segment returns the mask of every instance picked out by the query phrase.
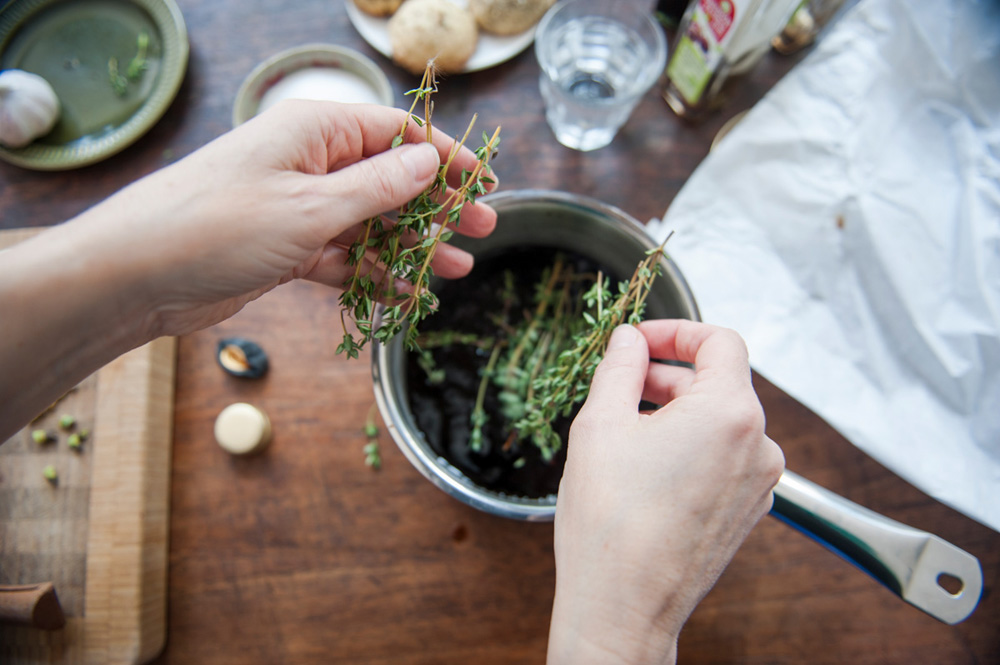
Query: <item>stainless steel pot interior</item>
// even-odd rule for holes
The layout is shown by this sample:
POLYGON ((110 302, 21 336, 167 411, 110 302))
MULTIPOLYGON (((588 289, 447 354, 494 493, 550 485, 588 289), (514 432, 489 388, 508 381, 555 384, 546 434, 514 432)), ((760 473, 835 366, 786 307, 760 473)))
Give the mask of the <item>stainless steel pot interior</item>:
MULTIPOLYGON (((619 275, 630 276, 647 251, 657 245, 644 232, 640 223, 619 209, 578 195, 545 191, 522 190, 495 194, 482 198, 498 212, 498 228, 486 239, 472 239, 456 234, 450 243, 468 251, 480 259, 509 249, 534 246, 558 247, 590 257, 619 275)), ((452 496, 478 509, 505 517, 533 521, 552 520, 555 508, 555 496, 534 499, 503 494, 479 487, 431 449, 415 424, 407 394, 405 351, 400 335, 385 345, 375 344, 372 358, 376 400, 391 436, 411 463, 436 486, 452 496)), ((662 277, 658 278, 648 301, 647 318, 700 318, 693 295, 677 268, 669 258, 664 258, 662 277)))

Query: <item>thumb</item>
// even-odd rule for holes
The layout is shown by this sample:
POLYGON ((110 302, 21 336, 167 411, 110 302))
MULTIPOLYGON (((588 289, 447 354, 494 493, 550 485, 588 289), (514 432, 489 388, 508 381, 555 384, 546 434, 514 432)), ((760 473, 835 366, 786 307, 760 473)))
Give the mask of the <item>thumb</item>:
POLYGON ((402 145, 378 154, 324 176, 330 194, 337 202, 340 221, 357 222, 398 207, 415 197, 431 183, 440 163, 438 150, 428 143, 402 145))
POLYGON ((605 355, 595 371, 589 394, 584 407, 586 410, 599 409, 606 415, 631 415, 637 413, 642 394, 649 362, 649 352, 645 337, 632 325, 620 325, 611 335, 605 355))

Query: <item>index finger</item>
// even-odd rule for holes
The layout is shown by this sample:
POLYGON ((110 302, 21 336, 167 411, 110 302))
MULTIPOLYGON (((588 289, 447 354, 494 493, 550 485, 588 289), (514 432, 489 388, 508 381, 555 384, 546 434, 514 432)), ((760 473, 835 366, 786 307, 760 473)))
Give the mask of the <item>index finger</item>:
MULTIPOLYGON (((405 110, 374 105, 346 104, 335 110, 340 116, 323 123, 324 128, 332 132, 325 137, 329 158, 328 168, 331 172, 364 158, 389 150, 409 116, 405 110)), ((463 145, 454 158, 449 174, 449 184, 455 186, 462 170, 472 171, 479 160, 470 146, 463 145)), ((454 137, 436 127, 431 126, 431 143, 438 151, 442 165, 446 162, 459 137, 454 137)), ((403 143, 420 143, 427 141, 427 128, 419 125, 410 118, 402 135, 403 143)), ((488 190, 496 188, 496 183, 486 183, 488 190)), ((489 175, 491 180, 497 180, 491 170, 489 175)))
POLYGON ((680 361, 693 364, 695 368, 695 380, 714 379, 731 381, 743 387, 751 382, 748 352, 744 340, 733 330, 699 322, 684 320, 652 320, 640 323, 637 327, 647 340, 651 358, 680 361))

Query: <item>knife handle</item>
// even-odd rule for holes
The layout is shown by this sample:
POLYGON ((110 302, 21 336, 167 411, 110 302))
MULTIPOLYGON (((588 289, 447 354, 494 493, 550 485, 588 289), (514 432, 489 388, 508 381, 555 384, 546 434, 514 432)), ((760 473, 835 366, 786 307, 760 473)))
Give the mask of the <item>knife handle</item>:
POLYGON ((0 585, 0 624, 10 624, 34 627, 45 630, 54 630, 62 628, 65 624, 65 617, 53 585, 50 581, 38 584, 14 586, 0 585))

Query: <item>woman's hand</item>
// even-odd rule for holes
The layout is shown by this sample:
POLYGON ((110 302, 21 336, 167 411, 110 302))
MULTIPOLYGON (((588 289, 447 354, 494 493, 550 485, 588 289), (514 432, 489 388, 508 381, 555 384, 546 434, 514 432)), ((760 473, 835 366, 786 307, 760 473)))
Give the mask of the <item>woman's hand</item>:
POLYGON ((711 588, 750 530, 771 509, 774 488, 785 460, 777 445, 764 435, 764 415, 752 386, 745 344, 733 331, 688 321, 653 321, 617 329, 595 374, 589 397, 572 426, 565 470, 558 494, 555 533, 557 581, 549 648, 549 663, 632 663, 674 662, 679 630, 703 595, 711 588), (651 414, 639 413, 640 398, 663 406, 651 414), (691 362, 695 369, 650 362, 651 358, 691 362))
MULTIPOLYGON (((105 250, 132 258, 132 269, 152 306, 149 336, 186 333, 226 319, 249 301, 285 281, 301 277, 340 288, 351 269, 345 265, 346 252, 362 220, 399 207, 425 189, 453 145, 453 139, 435 130, 433 147, 425 144, 425 130, 411 121, 403 146, 389 150, 407 114, 387 107, 295 101, 285 103, 226 134, 180 162, 138 182, 86 214, 78 222, 99 226, 105 250)), ((487 205, 466 205, 457 232, 477 237, 491 233, 497 217, 487 205)), ((437 275, 454 278, 467 274, 472 265, 471 255, 442 244, 433 264, 437 275)), ((471 149, 463 148, 450 168, 456 182, 463 168, 471 171, 477 160, 471 149)))
MULTIPOLYGON (((362 220, 399 207, 429 186, 454 141, 435 129, 431 146, 425 143, 425 129, 411 122, 401 147, 389 149, 407 114, 387 107, 296 101, 285 102, 216 140, 186 158, 139 181, 75 218, 2 253, 0 270, 0 443, 63 392, 115 357, 158 336, 184 334, 221 321, 278 284, 301 277, 339 288, 349 273, 344 258, 362 220)), ((457 231, 472 236, 487 236, 496 224, 496 213, 486 205, 465 205, 457 231)), ((471 255, 441 244, 432 267, 439 276, 459 277, 471 270, 471 255)), ((464 147, 450 164, 449 183, 454 187, 463 169, 472 170, 477 162, 473 151, 464 147)))

